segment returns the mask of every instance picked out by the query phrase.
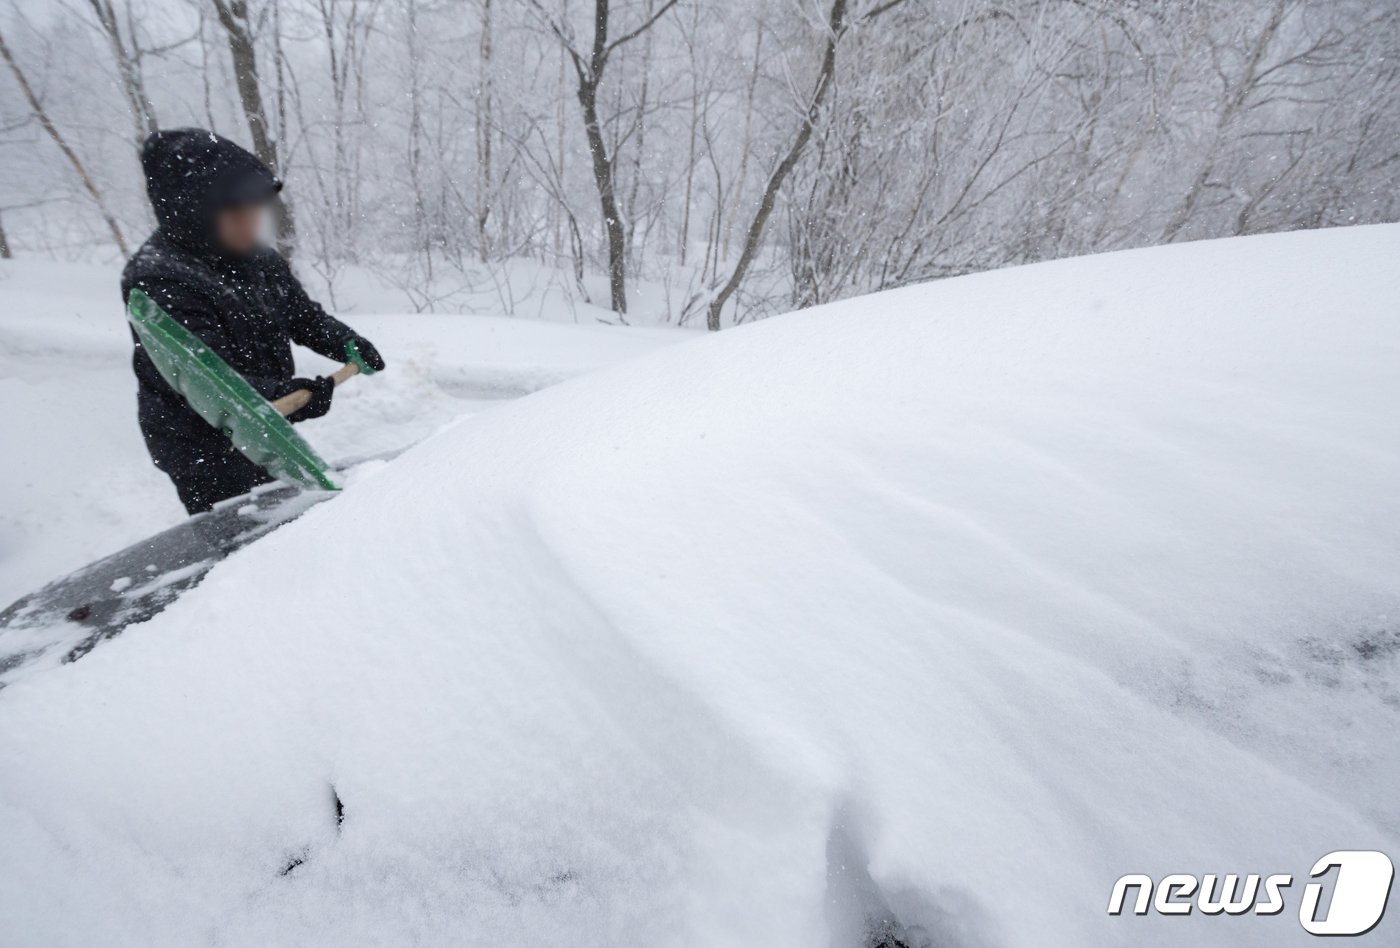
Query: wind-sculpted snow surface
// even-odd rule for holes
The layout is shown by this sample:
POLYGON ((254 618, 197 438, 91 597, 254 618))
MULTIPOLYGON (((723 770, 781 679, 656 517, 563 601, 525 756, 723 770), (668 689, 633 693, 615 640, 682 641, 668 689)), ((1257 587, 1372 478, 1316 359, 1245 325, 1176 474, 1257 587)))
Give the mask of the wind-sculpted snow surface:
MULTIPOLYGON (((1296 909, 1313 860, 1334 849, 1400 850, 1400 318, 1400 227, 1381 227, 1186 245, 996 272, 844 302, 681 345, 485 412, 453 426, 219 567, 187 598, 79 662, 0 691, 0 908, 7 944, 291 944, 854 945, 874 936, 937 946, 1305 944, 1296 909), (1131 873, 1293 873, 1279 916, 1110 917, 1105 911, 1114 880, 1131 873)), ((1363 943, 1391 944, 1400 928, 1395 911, 1363 943)))

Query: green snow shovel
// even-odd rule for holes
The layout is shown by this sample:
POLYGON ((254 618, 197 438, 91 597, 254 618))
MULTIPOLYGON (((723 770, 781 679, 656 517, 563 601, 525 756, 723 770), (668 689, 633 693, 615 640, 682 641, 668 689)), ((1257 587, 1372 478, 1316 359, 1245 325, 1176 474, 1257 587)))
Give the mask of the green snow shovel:
MULTIPOLYGON (((276 477, 310 490, 340 490, 330 467, 292 427, 285 417, 307 404, 312 393, 301 389, 269 403, 219 356, 139 289, 131 290, 127 315, 142 345, 165 381, 185 398, 193 409, 207 422, 224 433, 244 456, 276 477)), ((332 376, 337 385, 357 373, 372 374, 373 370, 364 362, 353 342, 346 342, 347 363, 332 376)))

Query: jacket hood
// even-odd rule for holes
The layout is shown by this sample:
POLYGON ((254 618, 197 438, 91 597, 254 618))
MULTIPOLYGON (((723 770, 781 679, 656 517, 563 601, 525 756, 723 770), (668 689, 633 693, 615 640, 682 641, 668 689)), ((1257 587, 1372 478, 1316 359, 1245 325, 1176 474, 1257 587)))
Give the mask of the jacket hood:
POLYGON ((160 228, 168 237, 196 251, 217 251, 214 224, 215 213, 225 206, 270 203, 282 188, 282 183, 265 164, 249 151, 212 132, 193 127, 156 131, 144 143, 141 159, 149 197, 160 228))

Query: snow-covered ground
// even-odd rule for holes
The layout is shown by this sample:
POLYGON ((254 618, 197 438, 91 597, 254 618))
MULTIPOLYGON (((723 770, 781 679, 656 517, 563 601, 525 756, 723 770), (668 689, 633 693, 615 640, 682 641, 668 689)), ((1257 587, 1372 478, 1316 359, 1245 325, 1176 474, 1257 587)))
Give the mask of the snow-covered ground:
MULTIPOLYGON (((0 607, 52 579, 174 523, 185 517, 167 478, 151 466, 135 420, 135 383, 130 366, 131 343, 119 303, 119 268, 20 260, 0 262, 0 440, 5 458, 0 471, 0 607)), ((573 313, 559 300, 546 299, 553 321, 454 315, 346 315, 352 326, 380 344, 393 362, 394 371, 338 389, 331 414, 298 427, 331 460, 405 448, 458 417, 589 370, 691 336, 683 330, 621 329, 590 321, 571 326, 573 313)), ((381 301, 387 294, 364 274, 355 274, 342 299, 381 301)), ((324 373, 332 364, 304 350, 297 351, 303 372, 324 373)), ((489 297, 475 300, 485 312, 489 297)))
MULTIPOLYGON (((1400 849, 1400 266, 1400 227, 1388 226, 1176 246, 1001 271, 863 298, 676 345, 459 420, 221 566, 176 606, 72 664, 0 690, 0 911, 6 943, 26 945, 510 944, 854 946, 883 921, 911 944, 964 946, 1305 944, 1297 912, 1312 861, 1334 849, 1400 849), (1128 873, 1292 873, 1286 911, 1273 917, 1109 917, 1111 884, 1128 873)), ((46 517, 71 541, 82 517, 109 516, 114 537, 141 517, 176 516, 153 472, 139 471, 118 413, 49 382, 25 360, 6 368, 4 424, 37 431, 6 464, 7 496, 33 471, 13 550, 45 550, 46 517)), ((476 345, 506 328, 482 322, 456 353, 431 352, 432 322, 360 320, 397 358, 398 373, 360 382, 338 410, 410 441, 480 395, 476 345)), ((114 374, 117 345, 57 320, 42 326, 4 322, 5 351, 114 374)), ((512 326, 574 369, 656 340, 512 326)), ((512 340, 495 363, 514 392, 525 358, 512 340)), ((311 436, 342 451, 360 443, 332 421, 311 436)), ((1395 912, 1360 942, 1395 944, 1395 912)))

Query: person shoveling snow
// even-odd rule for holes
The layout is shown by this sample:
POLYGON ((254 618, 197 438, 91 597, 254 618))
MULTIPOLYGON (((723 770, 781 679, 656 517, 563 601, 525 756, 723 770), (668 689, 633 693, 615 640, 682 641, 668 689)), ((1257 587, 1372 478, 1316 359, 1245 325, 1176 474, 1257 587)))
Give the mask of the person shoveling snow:
MULTIPOLYGON (((158 229, 127 262, 121 284, 123 302, 139 311, 144 296, 157 305, 151 311, 158 317, 168 314, 264 398, 273 402, 294 423, 328 413, 335 386, 346 373, 309 379, 294 377, 293 342, 328 358, 347 361, 377 372, 385 362, 371 342, 329 314, 307 294, 283 257, 258 242, 265 214, 283 184, 255 155, 226 139, 202 129, 158 130, 144 143, 141 160, 158 229)), ((170 477, 186 510, 193 515, 274 479, 266 468, 243 455, 228 433, 214 426, 171 382, 169 366, 158 366, 142 337, 134 333, 133 367, 138 380, 138 419, 152 462, 170 477)))

